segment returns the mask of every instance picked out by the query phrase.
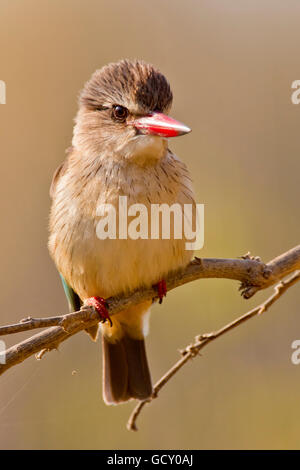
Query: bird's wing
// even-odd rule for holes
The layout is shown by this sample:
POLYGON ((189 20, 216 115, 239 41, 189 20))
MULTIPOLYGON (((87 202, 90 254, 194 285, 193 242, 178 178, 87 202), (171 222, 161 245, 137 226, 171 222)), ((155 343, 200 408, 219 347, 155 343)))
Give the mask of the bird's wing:
POLYGON ((55 171, 52 180, 50 188, 50 197, 53 198, 56 190, 57 184, 59 180, 63 175, 66 171, 68 167, 68 156, 72 153, 73 149, 73 147, 71 147, 66 150, 67 155, 66 159, 63 162, 55 171))
MULTIPOLYGON (((67 283, 63 276, 60 274, 63 286, 68 302, 69 309, 70 313, 74 312, 79 311, 83 303, 78 295, 67 283)), ((91 336, 92 340, 96 341, 98 333, 98 324, 95 325, 84 330, 91 336)))
MULTIPOLYGON (((71 312, 79 311, 83 303, 77 293, 68 284, 62 275, 59 273, 61 278, 65 294, 67 298, 70 313, 71 312)), ((53 198, 56 190, 57 184, 61 177, 64 175, 68 168, 68 156, 72 153, 73 149, 71 146, 66 152, 68 154, 67 157, 64 161, 56 170, 53 176, 51 185, 50 190, 50 197, 53 198)), ((95 325, 85 330, 90 335, 93 340, 97 340, 98 326, 99 325, 95 325)))
MULTIPOLYGON (((82 303, 79 297, 75 291, 69 286, 63 276, 60 274, 65 294, 66 295, 70 312, 78 311, 81 307, 82 303)), ((51 184, 50 189, 50 197, 53 198, 55 194, 56 189, 58 182, 63 175, 66 171, 68 167, 68 157, 74 148, 70 147, 72 148, 67 149, 66 154, 67 152, 67 157, 62 164, 58 167, 54 173, 51 184)))
POLYGON ((80 310, 82 303, 81 299, 79 297, 76 293, 67 283, 63 276, 60 273, 60 275, 65 293, 67 298, 69 307, 69 311, 72 312, 80 310))

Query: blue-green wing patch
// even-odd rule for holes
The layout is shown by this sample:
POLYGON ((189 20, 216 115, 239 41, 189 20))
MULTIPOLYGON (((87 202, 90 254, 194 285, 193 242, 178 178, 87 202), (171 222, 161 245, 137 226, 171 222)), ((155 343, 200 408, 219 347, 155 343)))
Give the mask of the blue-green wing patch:
POLYGON ((79 297, 75 292, 67 283, 62 275, 60 274, 64 290, 66 296, 68 301, 69 311, 72 312, 80 310, 82 303, 79 297))

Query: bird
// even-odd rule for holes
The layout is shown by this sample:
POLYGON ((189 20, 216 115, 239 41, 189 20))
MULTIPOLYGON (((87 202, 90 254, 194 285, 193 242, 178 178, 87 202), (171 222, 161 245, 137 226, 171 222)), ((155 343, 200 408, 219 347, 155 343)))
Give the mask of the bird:
MULTIPOLYGON (((169 238, 155 237, 99 238, 96 233, 99 220, 98 205, 111 205, 119 215, 118 200, 126 195, 128 206, 141 203, 150 211, 152 205, 167 204, 170 208, 174 203, 183 208, 185 204, 195 204, 192 180, 186 165, 168 147, 169 138, 190 133, 190 128, 169 116, 173 95, 168 81, 158 69, 142 60, 123 59, 118 62, 110 63, 95 71, 84 86, 79 96, 79 103, 73 131, 72 145, 66 152, 66 158, 53 175, 50 192, 52 200, 49 221, 49 251, 59 272, 71 311, 76 311, 83 305, 93 306, 99 313, 103 355, 103 399, 106 404, 118 404, 133 399, 144 400, 152 396, 153 388, 145 347, 145 338, 148 334, 151 300, 130 306, 110 318, 106 299, 112 296, 126 294, 144 286, 156 286, 160 303, 166 294, 166 277, 171 272, 183 269, 190 262, 193 252, 185 249, 185 238, 175 238, 173 231, 169 238)), ((87 330, 93 339, 97 339, 98 329, 98 325, 87 330)))

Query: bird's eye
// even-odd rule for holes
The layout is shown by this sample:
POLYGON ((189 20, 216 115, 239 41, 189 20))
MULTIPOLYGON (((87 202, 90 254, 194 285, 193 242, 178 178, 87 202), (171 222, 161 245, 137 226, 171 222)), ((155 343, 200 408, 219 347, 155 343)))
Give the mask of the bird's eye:
POLYGON ((124 122, 126 119, 128 115, 128 111, 127 108, 124 107, 119 105, 117 105, 113 107, 113 116, 116 120, 124 122))

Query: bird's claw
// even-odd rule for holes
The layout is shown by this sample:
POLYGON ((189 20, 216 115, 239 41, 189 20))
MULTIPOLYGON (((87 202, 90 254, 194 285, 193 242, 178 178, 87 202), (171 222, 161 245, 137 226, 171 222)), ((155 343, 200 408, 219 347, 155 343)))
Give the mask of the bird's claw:
POLYGON ((159 304, 161 304, 163 300, 163 297, 165 297, 167 293, 167 289, 166 282, 163 278, 162 280, 157 283, 157 284, 153 286, 157 291, 158 296, 159 300, 159 304))
POLYGON ((100 322, 105 323, 107 320, 110 324, 111 327, 112 325, 112 321, 108 312, 108 307, 107 303, 105 299, 101 297, 95 296, 96 297, 92 297, 88 298, 85 302, 85 305, 90 306, 95 308, 98 313, 100 317, 100 322))

